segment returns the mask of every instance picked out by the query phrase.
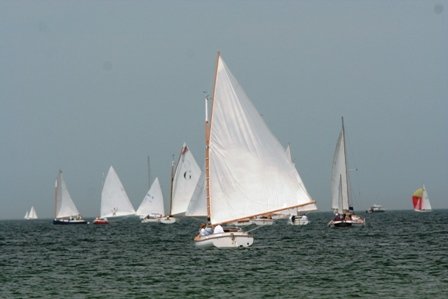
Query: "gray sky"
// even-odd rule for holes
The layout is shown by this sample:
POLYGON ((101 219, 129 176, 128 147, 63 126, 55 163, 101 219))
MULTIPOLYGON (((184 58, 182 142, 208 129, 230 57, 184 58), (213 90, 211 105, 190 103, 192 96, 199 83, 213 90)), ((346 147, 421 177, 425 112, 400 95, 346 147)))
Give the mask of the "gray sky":
POLYGON ((290 143, 296 165, 309 192, 324 212, 330 209, 330 171, 333 153, 340 126, 341 114, 345 118, 350 166, 359 170, 351 173, 355 197, 355 209, 364 210, 374 203, 380 203, 387 209, 411 209, 410 195, 423 183, 427 186, 433 208, 447 208, 448 148, 448 6, 447 0, 407 1, 374 0, 356 1, 75 1, 0 1, 0 219, 19 218, 34 204, 40 218, 53 216, 53 186, 58 169, 62 169, 72 197, 84 217, 99 214, 103 175, 111 164, 115 167, 133 203, 137 208, 148 189, 147 156, 151 156, 151 177, 158 176, 167 197, 171 157, 186 142, 202 166, 204 144, 203 137, 203 91, 211 90, 216 52, 220 49, 224 59, 274 133, 285 146, 290 143))

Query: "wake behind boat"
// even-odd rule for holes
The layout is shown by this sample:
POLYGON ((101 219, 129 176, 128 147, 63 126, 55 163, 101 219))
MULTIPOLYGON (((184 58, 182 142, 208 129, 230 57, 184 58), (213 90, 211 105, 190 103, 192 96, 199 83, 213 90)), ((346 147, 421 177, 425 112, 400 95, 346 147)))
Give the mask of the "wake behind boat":
POLYGON ((55 183, 54 193, 55 211, 55 219, 53 220, 53 224, 69 225, 70 224, 87 224, 87 221, 82 218, 69 193, 63 178, 63 174, 60 169, 55 183))
POLYGON ((344 121, 342 117, 342 128, 340 133, 338 139, 334 155, 331 180, 332 208, 336 216, 327 225, 331 227, 350 227, 354 225, 364 225, 365 221, 362 217, 358 216, 354 212, 349 183, 349 179, 347 163, 345 137, 344 121))
MULTIPOLYGON (((205 197, 207 204, 207 215, 211 225, 225 224, 247 219, 251 219, 257 216, 266 215, 293 208, 304 211, 316 209, 315 202, 311 198, 305 188, 295 167, 289 162, 282 146, 276 138, 270 131, 263 119, 243 90, 218 53, 211 101, 210 120, 208 118, 208 103, 206 98, 205 141, 206 145, 205 156, 205 197)), ((214 246, 220 248, 227 248, 250 247, 254 241, 254 237, 251 233, 233 228, 209 235, 198 234, 194 239, 195 245, 199 247, 214 246)))

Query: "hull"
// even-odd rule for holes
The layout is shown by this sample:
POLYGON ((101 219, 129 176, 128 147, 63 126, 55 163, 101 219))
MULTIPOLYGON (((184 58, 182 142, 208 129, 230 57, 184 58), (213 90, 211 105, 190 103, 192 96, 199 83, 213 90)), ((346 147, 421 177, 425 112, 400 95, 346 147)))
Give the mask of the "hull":
POLYGON ((413 210, 416 212, 431 212, 431 210, 416 209, 413 210))
POLYGON ((141 221, 141 223, 159 223, 161 220, 161 218, 143 218, 141 221))
POLYGON ((83 224, 87 224, 89 223, 85 220, 81 219, 54 219, 53 222, 53 224, 60 225, 68 225, 83 224))
POLYGON ((105 218, 98 218, 97 220, 96 218, 93 222, 93 224, 101 225, 108 224, 109 224, 108 220, 105 218))
POLYGON ((253 219, 252 222, 253 224, 258 225, 272 225, 274 223, 274 219, 253 219))
POLYGON ((309 224, 309 220, 296 219, 294 222, 290 221, 289 220, 288 224, 293 225, 307 225, 309 224))
POLYGON ((172 217, 164 217, 166 218, 161 218, 160 221, 161 223, 166 224, 172 224, 176 222, 176 218, 172 217))
POLYGON ((352 218, 354 219, 339 220, 335 219, 330 221, 328 224, 329 227, 345 227, 360 226, 364 226, 365 224, 365 220, 358 216, 354 217, 352 218))
POLYGON ((194 240, 196 247, 203 248, 211 247, 222 248, 242 248, 252 246, 254 239, 253 235, 246 232, 225 232, 223 233, 214 234, 206 236, 196 236, 194 240))
POLYGON ((241 227, 242 226, 248 226, 253 224, 254 223, 250 220, 245 220, 247 221, 238 221, 230 223, 229 224, 229 225, 241 227))

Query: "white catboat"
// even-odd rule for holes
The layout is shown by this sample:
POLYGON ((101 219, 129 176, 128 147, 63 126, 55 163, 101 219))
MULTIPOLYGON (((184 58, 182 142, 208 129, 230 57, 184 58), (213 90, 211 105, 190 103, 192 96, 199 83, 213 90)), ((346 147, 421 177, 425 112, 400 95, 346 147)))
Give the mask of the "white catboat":
MULTIPOLYGON (((296 208, 302 211, 316 210, 315 201, 311 199, 296 169, 289 161, 281 144, 271 132, 262 118, 218 53, 217 57, 215 77, 211 99, 210 120, 209 118, 208 103, 206 98, 206 122, 205 181, 205 192, 207 215, 211 225, 226 224, 258 216, 271 214, 284 210, 296 208)), ((214 246, 220 248, 227 248, 250 247, 254 241, 254 237, 251 233, 236 229, 224 229, 224 232, 205 236, 198 234, 194 239, 196 246, 202 247, 214 246)))
POLYGON ((108 218, 128 216, 135 215, 135 211, 133 206, 124 188, 124 187, 115 170, 111 165, 109 169, 104 183, 101 195, 101 200, 100 217, 94 220, 93 224, 104 224, 108 223, 108 218))
POLYGON ((160 222, 161 219, 165 217, 165 213, 164 202, 162 191, 158 178, 156 178, 142 201, 135 214, 142 219, 142 223, 156 222, 160 222))
POLYGON ((172 217, 175 215, 185 214, 202 173, 202 172, 193 155, 187 145, 184 143, 181 149, 176 166, 172 162, 172 166, 170 204, 170 211, 167 217, 162 218, 161 222, 165 224, 171 224, 176 222, 176 218, 172 217))
POLYGON ((66 184, 63 178, 63 174, 61 169, 58 174, 57 178, 55 182, 54 192, 55 212, 55 219, 53 220, 53 224, 60 224, 64 225, 73 224, 87 224, 87 221, 82 218, 68 191, 66 184))
POLYGON ((367 211, 369 213, 378 213, 385 212, 384 207, 383 209, 382 205, 377 204, 373 204, 367 211))
POLYGON ((24 217, 24 219, 29 220, 33 220, 38 219, 37 213, 33 205, 30 210, 31 211, 27 211, 24 217))
POLYGON ((329 222, 327 226, 334 227, 348 227, 354 225, 365 225, 365 220, 361 217, 354 214, 353 206, 350 189, 346 154, 345 133, 344 122, 342 117, 342 128, 340 133, 338 139, 334 155, 333 162, 331 181, 332 208, 335 215, 334 219, 329 222))
POLYGON ((431 212, 432 210, 427 191, 425 186, 424 185, 420 188, 419 188, 413 193, 412 198, 413 205, 414 209, 414 211, 419 212, 431 212))

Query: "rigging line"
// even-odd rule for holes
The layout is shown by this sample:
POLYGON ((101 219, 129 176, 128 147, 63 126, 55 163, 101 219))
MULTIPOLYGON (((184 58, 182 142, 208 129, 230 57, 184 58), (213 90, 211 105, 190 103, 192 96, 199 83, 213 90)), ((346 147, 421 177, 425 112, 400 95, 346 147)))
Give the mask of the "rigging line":
POLYGON ((262 224, 261 226, 257 226, 254 228, 246 232, 248 233, 256 230, 262 227, 264 227, 262 224))

